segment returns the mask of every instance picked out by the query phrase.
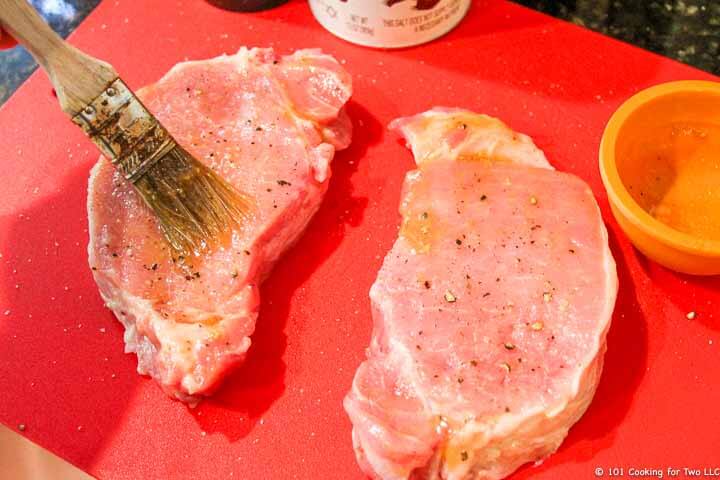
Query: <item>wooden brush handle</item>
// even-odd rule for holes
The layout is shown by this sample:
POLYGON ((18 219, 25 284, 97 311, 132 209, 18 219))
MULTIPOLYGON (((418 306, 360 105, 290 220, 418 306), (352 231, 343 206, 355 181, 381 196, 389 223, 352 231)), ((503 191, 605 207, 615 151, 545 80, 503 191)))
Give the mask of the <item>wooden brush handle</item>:
POLYGON ((73 118, 107 88, 118 76, 113 67, 106 63, 87 55, 70 45, 54 32, 26 0, 0 0, 0 26, 28 50, 48 74, 57 94, 62 110, 73 118))

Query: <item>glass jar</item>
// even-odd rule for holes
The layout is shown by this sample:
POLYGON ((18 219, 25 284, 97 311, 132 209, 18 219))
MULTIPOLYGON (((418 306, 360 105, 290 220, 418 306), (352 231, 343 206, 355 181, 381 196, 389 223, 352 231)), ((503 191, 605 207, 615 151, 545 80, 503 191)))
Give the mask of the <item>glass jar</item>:
POLYGON ((210 3, 224 9, 236 11, 244 11, 248 12, 257 11, 273 8, 287 2, 287 0, 206 0, 210 3))

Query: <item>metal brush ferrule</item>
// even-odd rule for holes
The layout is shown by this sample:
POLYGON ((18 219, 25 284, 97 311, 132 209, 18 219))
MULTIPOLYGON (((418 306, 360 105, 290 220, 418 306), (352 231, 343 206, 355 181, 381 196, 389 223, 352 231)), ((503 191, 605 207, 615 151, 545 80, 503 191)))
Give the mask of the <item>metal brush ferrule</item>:
POLYGON ((73 118, 73 122, 81 127, 102 152, 120 171, 126 179, 134 183, 158 160, 176 147, 175 141, 119 77, 112 82, 104 91, 73 118))

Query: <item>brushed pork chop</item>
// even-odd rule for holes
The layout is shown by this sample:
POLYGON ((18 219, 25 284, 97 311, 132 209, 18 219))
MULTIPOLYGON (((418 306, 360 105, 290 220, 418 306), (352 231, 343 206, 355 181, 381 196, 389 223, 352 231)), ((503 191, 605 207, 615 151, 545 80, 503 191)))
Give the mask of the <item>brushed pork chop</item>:
POLYGON ((588 186, 575 176, 555 171, 528 137, 514 132, 496 119, 461 110, 435 109, 413 117, 400 119, 390 125, 407 139, 419 167, 406 175, 400 208, 402 223, 399 237, 386 257, 370 293, 375 327, 366 360, 360 365, 344 404, 353 424, 353 441, 359 464, 369 476, 380 479, 501 479, 525 463, 541 460, 558 448, 570 428, 586 410, 598 385, 617 288, 615 266, 597 204, 588 186))
POLYGON ((242 49, 235 55, 178 64, 157 83, 142 90, 138 96, 188 151, 215 170, 250 199, 250 219, 234 232, 229 246, 187 258, 173 256, 166 245, 155 218, 107 160, 101 158, 92 171, 89 183, 89 262, 104 301, 125 327, 126 351, 138 354, 138 372, 152 376, 169 395, 192 403, 215 388, 226 372, 243 361, 250 346, 259 307, 258 286, 281 254, 298 238, 319 206, 329 184, 330 164, 335 151, 346 147, 350 142, 351 124, 343 109, 351 94, 351 78, 333 58, 316 50, 304 50, 280 58, 269 49, 242 49))

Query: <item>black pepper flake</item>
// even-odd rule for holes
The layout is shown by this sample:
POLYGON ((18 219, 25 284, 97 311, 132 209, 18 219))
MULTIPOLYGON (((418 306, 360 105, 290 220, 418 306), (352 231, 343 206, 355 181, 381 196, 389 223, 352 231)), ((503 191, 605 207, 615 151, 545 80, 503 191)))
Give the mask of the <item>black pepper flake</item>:
POLYGON ((505 408, 505 412, 508 413, 510 412, 510 408, 506 406, 505 408))
POLYGON ((460 377, 457 380, 459 384, 462 384, 464 382, 464 378, 460 377))
POLYGON ((261 131, 263 130, 262 127, 258 126, 255 130, 257 131, 261 131))
POLYGON ((416 344, 416 349, 418 350, 422 350, 421 346, 418 344, 416 344))
POLYGON ((487 195, 483 194, 484 195, 481 195, 480 199, 481 201, 485 201, 487 199, 487 195))
POLYGON ((461 460, 463 461, 467 461, 469 457, 467 451, 462 451, 461 454, 461 460))
POLYGON ((158 264, 157 263, 153 263, 151 267, 151 270, 156 271, 158 267, 158 264))
POLYGON ((473 366, 477 366, 478 364, 479 363, 475 360, 471 360, 470 363, 473 366))
POLYGON ((425 282, 424 280, 424 286, 426 289, 430 289, 431 287, 431 286, 430 282, 426 280, 425 282))
POLYGON ((490 292, 485 292, 487 293, 483 294, 483 298, 490 296, 490 292))
POLYGON ((92 265, 91 270, 96 271, 97 271, 97 267, 93 266, 92 265))
POLYGON ((114 252, 112 253, 112 257, 118 257, 118 253, 114 252))
POLYGON ((569 253, 573 254, 576 252, 574 251, 576 250, 572 249, 567 250, 569 251, 569 253))
POLYGON ((237 278, 238 274, 238 272, 236 271, 232 273, 232 278, 237 278))
POLYGON ((291 183, 287 181, 283 180, 277 180, 278 185, 283 186, 287 186, 291 185, 291 183))
POLYGON ((191 275, 186 275, 185 278, 185 280, 189 281, 194 279, 193 278, 191 275))
POLYGON ((456 239, 455 242, 458 246, 462 245, 462 240, 458 239, 456 239))
POLYGON ((251 252, 248 250, 244 250, 244 252, 243 250, 244 254, 249 256, 250 254, 251 256, 251 252))
POLYGON ((194 272, 194 276, 195 278, 199 278, 200 276, 200 272, 194 272))

